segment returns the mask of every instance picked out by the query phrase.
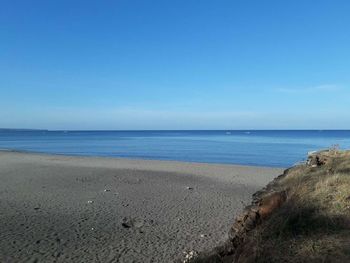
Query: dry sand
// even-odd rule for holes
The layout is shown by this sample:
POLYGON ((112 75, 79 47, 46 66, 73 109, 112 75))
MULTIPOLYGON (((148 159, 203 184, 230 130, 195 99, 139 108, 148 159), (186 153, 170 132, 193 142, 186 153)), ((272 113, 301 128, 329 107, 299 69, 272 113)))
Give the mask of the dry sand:
POLYGON ((216 245, 227 237, 227 233, 235 215, 251 200, 251 195, 281 173, 282 169, 227 165, 190 163, 106 158, 73 157, 0 151, 0 262, 172 262, 185 251, 206 249, 216 245))

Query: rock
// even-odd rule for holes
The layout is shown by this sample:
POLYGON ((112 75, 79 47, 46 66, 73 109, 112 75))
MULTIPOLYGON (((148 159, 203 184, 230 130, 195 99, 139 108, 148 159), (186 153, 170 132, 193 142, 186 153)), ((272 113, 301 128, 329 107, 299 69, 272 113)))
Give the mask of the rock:
POLYGON ((312 167, 316 167, 324 165, 329 161, 329 152, 327 151, 322 151, 318 152, 313 152, 308 154, 307 165, 312 167))
POLYGON ((124 217, 122 220, 122 224, 121 222, 122 227, 127 228, 131 228, 133 225, 132 220, 130 218, 124 217))
POLYGON ((185 187, 188 189, 186 190, 193 190, 194 188, 189 186, 185 187))
POLYGON ((258 213, 251 211, 253 212, 249 213, 247 218, 245 219, 244 224, 244 232, 250 231, 250 230, 254 229, 258 222, 259 215, 258 214, 258 213))
POLYGON ((148 224, 149 223, 145 220, 141 218, 130 218, 124 217, 122 221, 122 226, 125 228, 129 228, 134 227, 132 228, 140 229, 146 224, 148 224))
POLYGON ((131 228, 131 225, 129 223, 125 222, 124 221, 121 225, 125 228, 131 228))
POLYGON ((90 200, 86 202, 89 204, 92 204, 93 202, 94 201, 90 200))
POLYGON ((104 192, 110 192, 110 190, 108 189, 104 189, 104 192))

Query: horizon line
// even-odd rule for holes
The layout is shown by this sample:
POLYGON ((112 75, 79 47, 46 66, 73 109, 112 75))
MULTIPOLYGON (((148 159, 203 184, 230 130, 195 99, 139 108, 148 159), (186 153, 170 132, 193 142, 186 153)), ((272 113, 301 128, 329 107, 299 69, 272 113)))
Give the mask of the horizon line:
POLYGON ((299 129, 245 129, 53 129, 33 128, 0 128, 0 131, 6 130, 7 131, 44 131, 51 132, 60 131, 64 132, 77 131, 109 131, 122 132, 155 131, 321 131, 350 131, 350 129, 303 129, 305 128, 299 129))

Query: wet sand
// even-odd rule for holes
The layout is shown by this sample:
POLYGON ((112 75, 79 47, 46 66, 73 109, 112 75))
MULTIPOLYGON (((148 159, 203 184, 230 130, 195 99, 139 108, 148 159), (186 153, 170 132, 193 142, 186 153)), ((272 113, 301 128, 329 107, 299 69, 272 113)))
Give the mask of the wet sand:
POLYGON ((264 186, 276 176, 282 173, 283 169, 229 165, 106 158, 76 157, 0 151, 0 262, 174 262, 184 251, 208 249, 227 237, 227 233, 235 215, 251 201, 251 195, 264 186))

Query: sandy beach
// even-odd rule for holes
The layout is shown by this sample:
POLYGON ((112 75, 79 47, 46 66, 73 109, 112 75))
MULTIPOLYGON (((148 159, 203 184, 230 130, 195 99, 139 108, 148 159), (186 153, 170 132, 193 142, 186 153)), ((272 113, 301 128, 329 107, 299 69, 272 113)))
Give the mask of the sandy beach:
POLYGON ((142 160, 135 160, 108 158, 74 157, 26 153, 0 151, 0 262, 172 262, 185 251, 207 249, 226 239, 228 230, 236 214, 251 201, 251 195, 281 173, 283 169, 228 165, 142 160))

